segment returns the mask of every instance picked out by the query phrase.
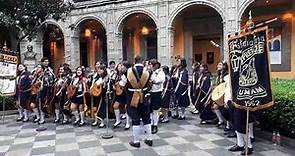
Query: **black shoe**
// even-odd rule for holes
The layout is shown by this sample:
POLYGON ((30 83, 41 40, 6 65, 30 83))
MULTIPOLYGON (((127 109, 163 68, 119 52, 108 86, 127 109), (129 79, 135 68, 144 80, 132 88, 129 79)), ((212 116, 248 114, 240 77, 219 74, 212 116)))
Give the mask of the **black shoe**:
POLYGON ((79 120, 75 120, 73 124, 73 125, 77 125, 80 121, 80 118, 79 120))
POLYGON ((253 143, 255 142, 255 138, 251 138, 250 136, 250 140, 252 144, 253 143))
POLYGON ((224 126, 224 122, 218 122, 217 127, 220 128, 223 124, 224 126))
POLYGON ((156 134, 158 131, 158 127, 156 126, 152 126, 152 134, 156 134))
POLYGON ((21 121, 26 122, 30 121, 29 120, 29 118, 25 118, 21 121))
POLYGON ((231 130, 230 128, 226 128, 225 127, 224 132, 227 132, 231 130))
POLYGON ((168 111, 167 115, 169 116, 167 117, 171 117, 172 115, 171 111, 168 111))
POLYGON ((19 117, 15 120, 18 122, 22 121, 24 117, 19 117))
POLYGON ((173 114, 172 119, 176 119, 180 116, 178 115, 174 115, 173 114))
POLYGON ((170 121, 168 119, 164 119, 160 122, 163 123, 168 123, 170 121))
POLYGON ((39 124, 44 124, 45 122, 45 120, 41 121, 40 119, 39 124))
POLYGON ((145 139, 144 142, 146 144, 149 146, 152 146, 153 145, 153 141, 151 140, 149 140, 145 139))
POLYGON ((85 125, 85 122, 80 122, 78 126, 80 127, 85 125))
POLYGON ((228 133, 228 136, 226 137, 231 138, 235 138, 236 137, 236 133, 232 132, 233 133, 228 133))
POLYGON ((245 150, 244 149, 244 147, 241 147, 237 145, 232 146, 230 149, 227 150, 234 152, 241 151, 245 150))
POLYGON ((63 120, 61 124, 67 124, 68 122, 68 120, 63 120))
POLYGON ((208 122, 204 120, 203 120, 199 123, 203 125, 208 124, 208 122))
POLYGON ((121 120, 119 123, 115 123, 113 126, 113 128, 117 128, 121 123, 121 120))
POLYGON ((178 120, 185 120, 185 116, 180 116, 179 115, 178 120))
MULTIPOLYGON (((247 154, 249 155, 253 154, 254 149, 252 148, 248 148, 248 153, 247 154)), ((245 148, 241 153, 241 155, 246 155, 246 150, 245 148)))
POLYGON ((130 144, 128 145, 132 145, 130 146, 138 148, 140 147, 140 143, 138 142, 139 143, 135 143, 132 141, 128 143, 130 144))
POLYGON ((59 123, 60 119, 56 119, 55 118, 54 123, 59 123))

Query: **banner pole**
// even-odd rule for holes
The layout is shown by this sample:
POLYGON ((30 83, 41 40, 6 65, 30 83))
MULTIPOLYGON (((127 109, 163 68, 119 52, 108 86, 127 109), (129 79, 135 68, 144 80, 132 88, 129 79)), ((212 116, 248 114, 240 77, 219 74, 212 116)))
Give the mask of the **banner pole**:
POLYGON ((248 154, 248 150, 249 138, 248 140, 249 136, 249 109, 247 106, 247 110, 246 125, 246 148, 245 146, 246 154, 245 155, 247 156, 248 154))
POLYGON ((5 124, 5 98, 3 94, 2 95, 2 106, 3 104, 2 109, 2 116, 3 124, 5 124))

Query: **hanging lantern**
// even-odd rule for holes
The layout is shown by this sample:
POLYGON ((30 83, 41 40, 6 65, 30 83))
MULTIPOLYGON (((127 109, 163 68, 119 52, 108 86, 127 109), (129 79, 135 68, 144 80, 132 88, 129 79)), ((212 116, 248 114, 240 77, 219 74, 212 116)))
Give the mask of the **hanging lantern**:
POLYGON ((141 32, 143 35, 148 35, 149 33, 149 29, 145 26, 143 26, 141 32))
POLYGON ((85 34, 84 32, 85 37, 90 37, 91 36, 91 32, 90 29, 85 29, 85 34))

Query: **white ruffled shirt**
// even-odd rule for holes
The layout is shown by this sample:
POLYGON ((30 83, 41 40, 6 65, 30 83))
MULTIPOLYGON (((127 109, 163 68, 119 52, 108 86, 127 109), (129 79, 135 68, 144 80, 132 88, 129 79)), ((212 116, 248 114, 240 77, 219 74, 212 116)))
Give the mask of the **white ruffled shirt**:
POLYGON ((163 91, 164 84, 165 80, 165 74, 162 70, 161 68, 156 70, 152 73, 151 79, 152 83, 153 83, 150 92, 159 92, 163 91))

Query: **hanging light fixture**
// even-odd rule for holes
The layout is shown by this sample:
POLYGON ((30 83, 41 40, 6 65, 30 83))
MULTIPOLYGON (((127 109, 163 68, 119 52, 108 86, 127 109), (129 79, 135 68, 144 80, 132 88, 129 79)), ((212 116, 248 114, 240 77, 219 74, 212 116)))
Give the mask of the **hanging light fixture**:
POLYGON ((85 29, 85 34, 84 32, 85 37, 90 37, 91 36, 91 32, 90 29, 85 29))
POLYGON ((143 26, 141 30, 142 35, 148 35, 149 33, 149 29, 145 26, 143 26))

